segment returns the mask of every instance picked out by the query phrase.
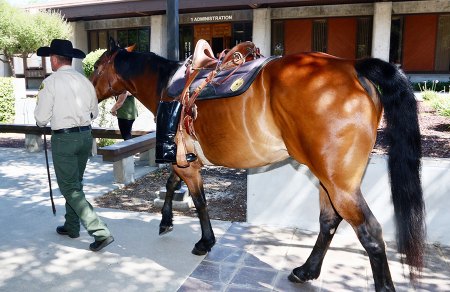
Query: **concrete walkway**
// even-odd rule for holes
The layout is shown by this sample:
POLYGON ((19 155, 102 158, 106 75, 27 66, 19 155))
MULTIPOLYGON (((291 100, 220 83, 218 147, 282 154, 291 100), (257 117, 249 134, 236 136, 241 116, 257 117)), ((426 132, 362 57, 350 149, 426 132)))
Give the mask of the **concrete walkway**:
MULTIPOLYGON (((355 236, 336 235, 324 263, 320 277, 310 283, 293 285, 286 278, 292 269, 304 263, 314 244, 317 233, 293 228, 280 228, 219 221, 212 221, 218 242, 211 253, 204 257, 193 256, 190 251, 201 235, 197 218, 175 216, 173 232, 163 236, 158 235, 160 215, 98 208, 97 212, 109 226, 116 240, 101 252, 95 253, 87 250, 92 239, 83 229, 78 240, 56 234, 55 227, 63 223, 64 201, 58 190, 54 174, 52 184, 57 207, 56 217, 51 213, 44 153, 27 153, 24 149, 0 148, 0 291, 374 291, 373 281, 368 258, 355 236)), ((417 287, 417 291, 450 291, 450 247, 437 245, 429 247, 422 283, 417 287)), ((99 157, 94 157, 88 164, 85 179, 85 191, 89 200, 117 187, 113 182, 112 164, 103 163, 99 157)), ((413 291, 392 245, 388 243, 388 254, 392 276, 398 291, 413 291)), ((136 169, 137 176, 147 173, 151 169, 140 164, 136 169)))

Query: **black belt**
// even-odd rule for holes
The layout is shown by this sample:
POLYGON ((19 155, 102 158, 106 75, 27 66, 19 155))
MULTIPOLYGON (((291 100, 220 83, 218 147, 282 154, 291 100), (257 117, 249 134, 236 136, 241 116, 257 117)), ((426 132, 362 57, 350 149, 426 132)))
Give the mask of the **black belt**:
POLYGON ((57 134, 68 133, 79 132, 91 130, 91 126, 83 126, 79 127, 65 128, 64 129, 52 130, 52 133, 57 134))

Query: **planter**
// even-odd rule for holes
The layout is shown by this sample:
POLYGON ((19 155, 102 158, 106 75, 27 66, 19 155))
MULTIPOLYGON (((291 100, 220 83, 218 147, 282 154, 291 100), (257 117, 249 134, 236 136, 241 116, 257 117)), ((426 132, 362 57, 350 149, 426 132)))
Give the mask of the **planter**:
MULTIPOLYGON (((266 167, 249 170, 247 185, 247 222, 254 224, 278 225, 285 227, 295 227, 308 230, 319 231, 319 200, 318 181, 306 167, 292 160, 287 161, 266 167)), ((450 245, 450 236, 448 229, 450 202, 450 159, 422 158, 422 183, 427 213, 426 222, 429 242, 439 242, 446 245, 450 245)), ((383 156, 372 156, 369 161, 361 186, 362 192, 368 204, 375 216, 382 226, 385 240, 394 240, 395 233, 393 211, 387 168, 387 158, 383 156)), ((338 228, 338 233, 355 235, 350 225, 343 221, 338 228)))

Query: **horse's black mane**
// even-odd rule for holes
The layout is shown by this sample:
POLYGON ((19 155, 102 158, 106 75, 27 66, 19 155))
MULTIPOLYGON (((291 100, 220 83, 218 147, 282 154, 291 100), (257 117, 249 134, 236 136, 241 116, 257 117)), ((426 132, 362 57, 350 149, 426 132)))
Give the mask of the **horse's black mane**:
POLYGON ((119 50, 114 61, 114 67, 116 71, 123 79, 128 80, 132 79, 134 77, 146 74, 152 72, 156 74, 158 78, 158 84, 157 89, 158 95, 166 87, 171 77, 181 65, 181 62, 166 59, 152 52, 145 53, 143 52, 128 52, 125 50, 119 50))

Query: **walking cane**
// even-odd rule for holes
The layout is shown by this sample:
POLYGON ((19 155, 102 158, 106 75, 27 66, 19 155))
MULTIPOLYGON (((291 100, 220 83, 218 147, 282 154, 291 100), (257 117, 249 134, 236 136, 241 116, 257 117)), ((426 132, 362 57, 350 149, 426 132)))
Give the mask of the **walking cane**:
POLYGON ((52 191, 50 174, 48 158, 47 147, 47 142, 46 138, 45 129, 44 130, 43 136, 44 138, 44 147, 46 162, 47 171, 50 194, 50 197, 52 205, 52 210, 54 215, 56 216, 56 210, 53 197, 52 191))

